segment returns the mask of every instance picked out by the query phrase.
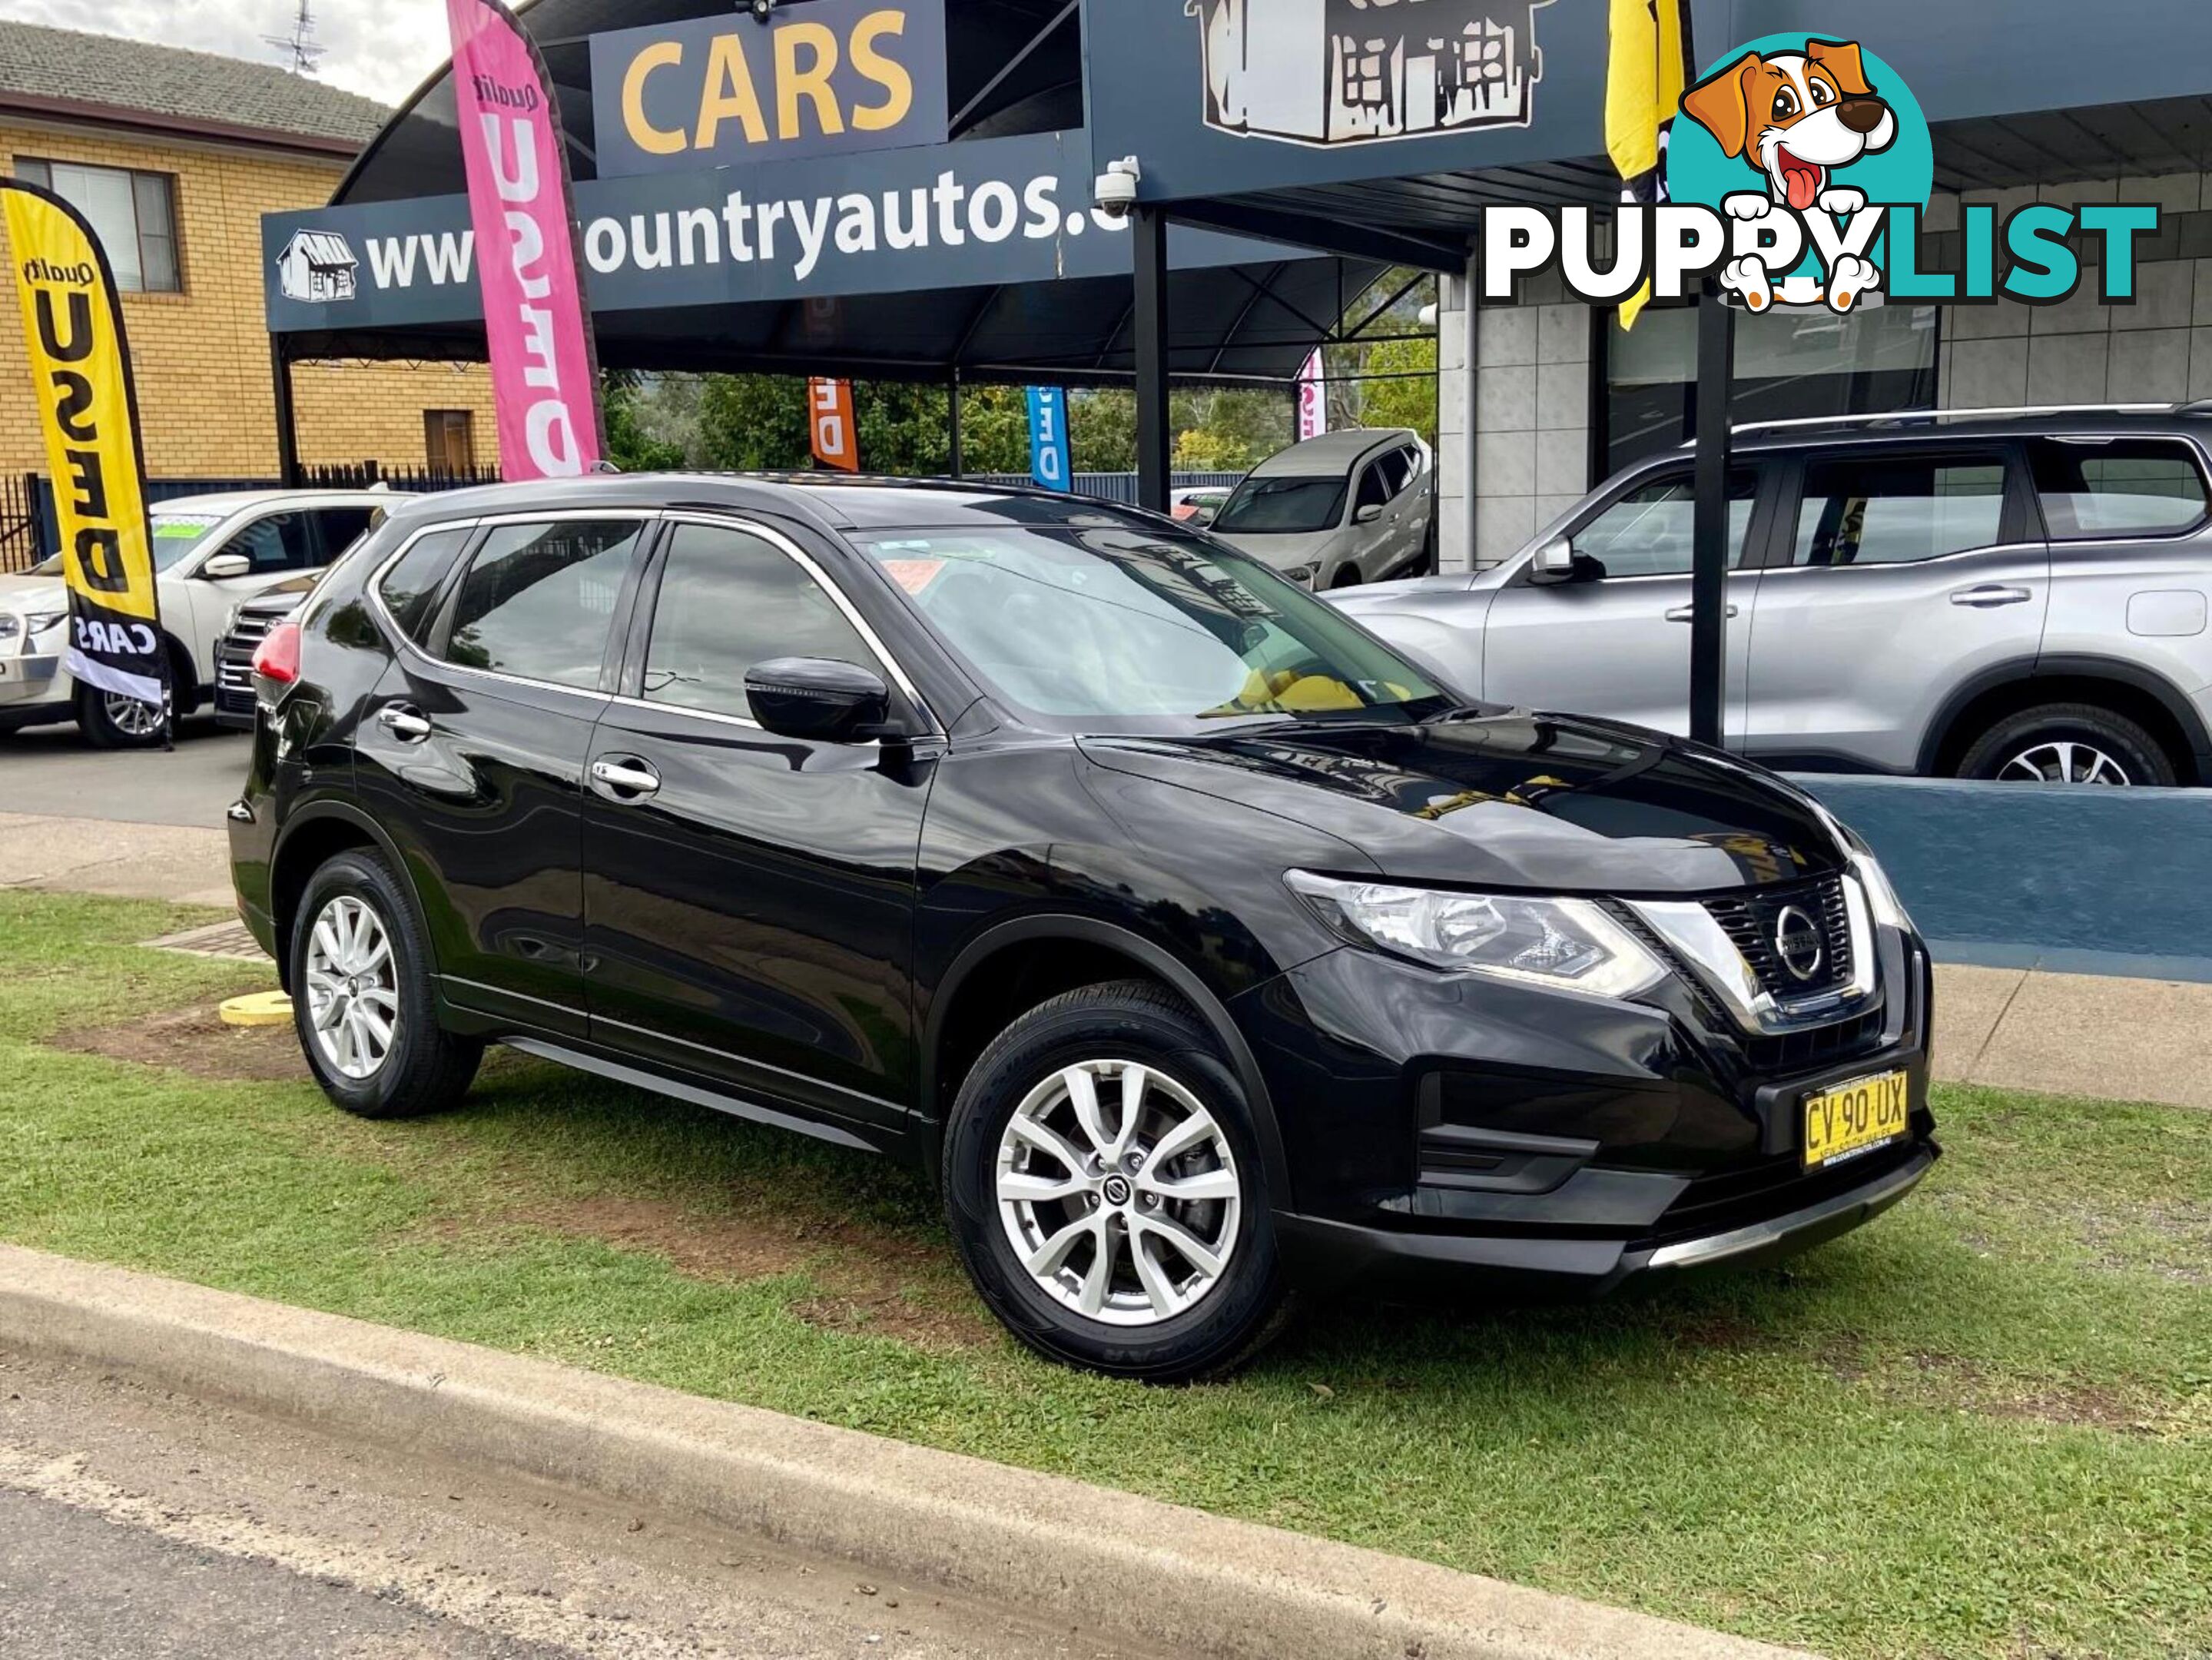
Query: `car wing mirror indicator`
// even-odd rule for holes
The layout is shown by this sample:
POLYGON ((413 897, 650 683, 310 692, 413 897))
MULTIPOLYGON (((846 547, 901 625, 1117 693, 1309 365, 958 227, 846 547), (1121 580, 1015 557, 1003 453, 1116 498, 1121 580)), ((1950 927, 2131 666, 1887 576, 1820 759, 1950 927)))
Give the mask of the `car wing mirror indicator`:
POLYGON ((744 684, 753 717, 771 735, 837 745, 903 737, 903 730, 890 720, 890 692, 884 678, 872 669, 840 660, 786 658, 763 662, 748 671, 744 684))

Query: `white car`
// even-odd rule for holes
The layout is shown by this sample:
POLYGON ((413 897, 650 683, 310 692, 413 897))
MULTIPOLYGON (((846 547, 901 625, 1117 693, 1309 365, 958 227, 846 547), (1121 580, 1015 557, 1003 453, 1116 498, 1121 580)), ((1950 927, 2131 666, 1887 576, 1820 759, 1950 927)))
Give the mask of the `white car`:
POLYGON ((1405 429, 1352 429, 1336 431, 1285 448, 1255 467, 1210 522, 1212 534, 1296 581, 1319 592, 1381 581, 1428 568, 1435 545, 1435 473, 1431 452, 1416 432, 1405 429))
MULTIPOLYGON (((269 490, 178 498, 155 505, 151 516, 160 611, 174 677, 178 714, 189 714, 210 701, 216 682, 216 648, 238 605, 304 573, 320 571, 369 528, 393 497, 385 490, 295 492, 269 490)), ((103 747, 139 747, 159 740, 159 714, 137 701, 76 686, 62 665, 69 603, 58 556, 21 575, 0 576, 0 732, 75 719, 90 741, 103 747)))

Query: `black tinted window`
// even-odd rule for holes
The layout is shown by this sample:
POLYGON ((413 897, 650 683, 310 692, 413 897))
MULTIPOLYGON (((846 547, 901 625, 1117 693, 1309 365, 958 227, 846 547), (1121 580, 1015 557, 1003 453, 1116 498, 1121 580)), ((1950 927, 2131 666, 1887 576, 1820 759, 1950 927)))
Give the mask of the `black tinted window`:
POLYGON ((444 655, 459 666, 587 690, 597 688, 616 605, 645 526, 634 521, 579 521, 500 526, 490 532, 462 580, 444 655))
POLYGON ((1834 566, 1920 562, 2000 542, 2006 489, 2006 466, 2001 454, 1925 458, 1898 457, 1822 462, 1808 467, 1793 559, 1796 565, 1834 566))
POLYGON ((686 524, 673 533, 659 588, 642 691, 650 701, 749 718, 744 677, 757 663, 784 657, 828 658, 875 667, 877 659, 829 593, 789 556, 761 538, 734 530, 686 524))
POLYGON ((2168 533, 2191 529, 2204 519, 2207 504, 2206 486, 2190 448, 2180 443, 2130 441, 2093 444, 2048 442, 2035 447, 2035 483, 2050 535, 2056 540, 2168 533))
POLYGON ((375 508, 320 508, 313 513, 322 539, 321 558, 324 563, 333 562, 369 529, 375 514, 375 508))
POLYGON ((454 559, 465 545, 471 532, 462 528, 430 532, 415 541, 379 581, 379 593, 386 610, 403 631, 418 645, 426 645, 434 610, 433 601, 454 559))
POLYGON ((251 560, 253 575, 310 569, 318 564, 307 515, 300 512, 278 514, 255 521, 237 532, 221 550, 222 553, 244 555, 251 560))

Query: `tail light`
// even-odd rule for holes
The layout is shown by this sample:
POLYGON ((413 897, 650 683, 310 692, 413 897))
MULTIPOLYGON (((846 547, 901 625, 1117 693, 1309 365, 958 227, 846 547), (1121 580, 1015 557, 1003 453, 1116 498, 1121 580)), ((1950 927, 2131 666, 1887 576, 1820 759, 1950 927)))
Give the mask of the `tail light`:
POLYGON ((298 624, 288 622, 276 625, 258 647, 252 660, 252 669, 256 677, 280 686, 297 683, 301 672, 301 631, 298 624))

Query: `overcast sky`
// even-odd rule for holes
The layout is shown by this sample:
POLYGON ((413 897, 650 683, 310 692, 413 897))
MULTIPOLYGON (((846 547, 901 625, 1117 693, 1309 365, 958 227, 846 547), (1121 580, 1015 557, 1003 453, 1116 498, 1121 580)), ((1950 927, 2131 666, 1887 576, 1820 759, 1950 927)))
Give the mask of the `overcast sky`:
MULTIPOLYGON (((326 49, 319 62, 319 78, 390 105, 400 100, 446 58, 447 36, 443 0, 311 0, 314 41, 326 49)), ((107 0, 91 18, 85 0, 0 0, 0 16, 33 22, 112 33, 266 62, 286 62, 285 53, 262 40, 265 34, 290 35, 295 24, 298 0, 107 0)))

